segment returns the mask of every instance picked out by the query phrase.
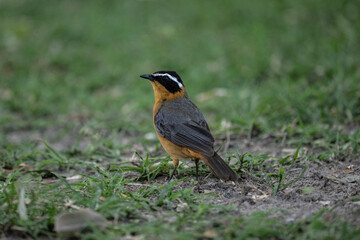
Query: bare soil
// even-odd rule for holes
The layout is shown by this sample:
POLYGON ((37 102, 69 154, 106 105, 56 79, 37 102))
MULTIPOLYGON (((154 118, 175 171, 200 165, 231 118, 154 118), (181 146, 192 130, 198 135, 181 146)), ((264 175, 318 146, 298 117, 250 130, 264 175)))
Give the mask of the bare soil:
MULTIPOLYGON (((314 214, 320 210, 326 208, 332 213, 324 216, 329 220, 336 216, 343 220, 351 222, 360 227, 360 200, 354 196, 360 196, 360 161, 359 156, 351 156, 344 159, 333 161, 319 160, 306 162, 307 166, 307 170, 300 179, 283 190, 272 196, 273 189, 262 180, 249 175, 242 173, 239 182, 225 182, 218 179, 211 174, 205 177, 200 177, 200 193, 213 195, 205 200, 215 204, 226 205, 232 204, 235 207, 234 214, 245 215, 258 211, 272 211, 275 216, 280 216, 287 222, 292 222, 314 214)), ((265 136, 264 138, 249 140, 243 137, 238 137, 232 140, 228 151, 231 152, 265 153, 275 157, 282 157, 294 153, 296 149, 283 147, 281 143, 277 143, 274 137, 270 136, 265 136)), ((298 177, 303 169, 303 168, 296 166, 286 168, 288 174, 284 184, 292 181, 298 177)), ((189 181, 182 181, 177 184, 177 187, 182 189, 189 188, 193 188, 194 192, 198 191, 197 185, 190 182, 191 177, 195 180, 195 176, 190 176, 189 181)), ((321 149, 312 149, 310 146, 302 148, 302 153, 307 154, 321 152, 321 149)), ((154 182, 167 184, 166 176, 162 176, 155 179, 154 182)), ((133 191, 144 186, 142 184, 129 186, 133 191)), ((180 171, 180 175, 177 176, 178 179, 187 176, 180 171)), ((144 185, 149 183, 143 182, 144 185)))
MULTIPOLYGON (((214 198, 211 198, 211 202, 225 205, 232 204, 236 206, 236 212, 246 215, 255 211, 264 211, 276 209, 286 217, 285 221, 292 221, 304 218, 315 213, 325 207, 330 209, 344 220, 360 224, 360 215, 358 211, 360 204, 359 200, 351 202, 351 198, 360 194, 359 182, 360 170, 359 165, 352 167, 352 170, 347 170, 346 164, 332 163, 314 163, 310 164, 308 170, 300 180, 286 188, 284 191, 278 192, 276 196, 272 197, 272 189, 262 182, 250 176, 244 175, 242 179, 238 183, 222 182, 214 177, 210 177, 201 181, 201 191, 205 193, 210 193, 218 195, 214 198), (302 191, 304 188, 313 189, 309 192, 302 191)), ((296 178, 300 173, 302 169, 293 169, 288 177, 287 182, 296 178)), ((179 187, 184 188, 192 186, 188 182, 184 182, 179 187)), ((194 185, 194 192, 197 188, 194 185)))
MULTIPOLYGON (((336 216, 360 226, 360 200, 353 197, 360 195, 360 157, 354 155, 343 159, 331 161, 307 161, 307 170, 301 179, 276 194, 276 196, 272 196, 272 188, 265 184, 261 179, 242 173, 239 182, 223 182, 211 174, 205 177, 200 177, 200 193, 205 194, 211 194, 212 196, 203 200, 222 205, 227 205, 231 204, 235 206, 234 214, 245 215, 258 211, 274 210, 273 213, 283 217, 285 221, 290 222, 304 218, 317 212, 324 207, 331 210, 336 216)), ((227 141, 226 146, 228 152, 257 154, 263 153, 276 157, 284 156, 295 153, 296 149, 284 147, 279 137, 267 136, 250 140, 243 136, 225 137, 217 142, 227 141)), ((46 133, 32 132, 13 132, 8 135, 10 141, 19 142, 25 138, 32 140, 38 139, 45 134, 49 136, 50 142, 55 149, 62 151, 67 149, 74 144, 77 137, 74 133, 60 138, 55 129, 46 133)), ((142 181, 127 186, 130 190, 134 191, 152 183, 167 184, 166 176, 161 175, 150 183, 142 181)), ((288 174, 285 183, 289 182, 298 177, 303 169, 298 167, 286 168, 288 174)), ((134 157, 134 151, 145 151, 140 144, 134 144, 128 151, 120 153, 129 158, 134 157)), ((197 186, 189 181, 196 176, 190 176, 189 180, 180 182, 175 186, 182 189, 193 188, 197 192, 197 186)), ((302 147, 302 154, 316 154, 322 150, 308 147, 302 147)), ((133 137, 124 134, 119 141, 126 143, 133 143, 133 137)), ((91 141, 84 136, 79 143, 80 148, 84 148, 91 141)), ((127 173, 127 178, 135 178, 136 174, 127 173)), ((150 154, 155 157, 160 151, 164 155, 161 149, 150 154)), ((178 179, 187 176, 180 172, 178 179)))

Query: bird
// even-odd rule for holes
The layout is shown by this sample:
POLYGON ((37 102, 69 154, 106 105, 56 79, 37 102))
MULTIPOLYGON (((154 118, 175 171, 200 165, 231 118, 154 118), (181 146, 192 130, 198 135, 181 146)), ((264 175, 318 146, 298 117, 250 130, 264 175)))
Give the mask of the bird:
POLYGON ((178 166, 181 159, 194 159, 196 168, 196 178, 198 182, 198 164, 201 159, 217 178, 227 181, 238 181, 238 176, 232 169, 219 155, 214 149, 214 138, 211 133, 208 125, 203 115, 196 105, 190 100, 187 93, 183 82, 180 76, 174 71, 158 71, 151 74, 144 74, 139 77, 149 80, 153 88, 155 99, 155 103, 153 107, 153 122, 156 133, 160 142, 164 149, 170 156, 173 162, 174 168, 168 180, 171 181, 178 166))

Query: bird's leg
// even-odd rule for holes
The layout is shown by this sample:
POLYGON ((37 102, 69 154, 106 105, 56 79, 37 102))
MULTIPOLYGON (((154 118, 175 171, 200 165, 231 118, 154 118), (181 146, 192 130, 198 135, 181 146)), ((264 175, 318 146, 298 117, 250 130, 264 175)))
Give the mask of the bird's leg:
POLYGON ((199 178, 198 169, 199 159, 195 159, 196 173, 196 180, 198 183, 197 184, 199 194, 200 192, 200 185, 199 178))
POLYGON ((174 168, 171 174, 169 179, 168 180, 169 183, 173 177, 176 170, 179 164, 179 160, 177 159, 173 159, 174 168))
POLYGON ((198 167, 199 159, 195 159, 196 173, 196 181, 199 181, 198 176, 198 167))

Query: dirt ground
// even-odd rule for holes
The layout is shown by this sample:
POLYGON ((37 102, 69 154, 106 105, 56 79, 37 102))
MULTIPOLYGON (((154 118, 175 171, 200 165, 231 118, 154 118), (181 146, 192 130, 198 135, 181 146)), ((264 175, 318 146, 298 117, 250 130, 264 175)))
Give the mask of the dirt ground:
MULTIPOLYGON (((342 161, 310 161, 306 162, 308 168, 304 174, 299 180, 282 191, 278 192, 276 196, 271 196, 273 190, 261 180, 243 173, 237 183, 221 181, 211 174, 205 177, 200 177, 200 193, 218 195, 205 200, 215 204, 226 205, 230 204, 235 205, 234 214, 245 215, 258 211, 265 211, 272 210, 276 216, 282 216, 286 222, 290 222, 306 218, 324 208, 331 210, 334 215, 325 215, 329 220, 335 216, 360 226, 360 215, 357 210, 360 206, 360 199, 352 200, 353 197, 360 195, 360 161, 355 157, 351 157, 342 161)), ((229 152, 235 149, 240 153, 247 152, 253 154, 265 153, 275 157, 284 156, 295 153, 296 149, 286 148, 282 147, 280 143, 276 143, 273 136, 266 136, 262 138, 249 141, 248 139, 239 136, 231 140, 231 144, 229 144, 229 152)), ((285 183, 289 182, 297 178, 300 174, 303 168, 298 167, 288 168, 288 174, 285 183)), ((197 186, 189 181, 179 182, 177 186, 182 189, 191 187, 197 192, 197 186)), ((307 154, 319 152, 321 149, 312 149, 309 147, 302 147, 303 153, 307 154)), ((166 175, 155 179, 157 183, 166 183, 166 175)), ((142 187, 141 183, 138 187, 130 186, 135 190, 142 187)), ((184 174, 177 177, 179 178, 184 177, 184 174)))
MULTIPOLYGON (((360 225, 360 215, 357 210, 360 206, 360 199, 352 200, 352 197, 360 195, 360 160, 357 155, 345 159, 330 161, 325 160, 319 161, 306 161, 308 168, 301 179, 280 192, 275 197, 271 196, 272 190, 263 181, 243 173, 237 183, 221 181, 211 174, 205 177, 200 177, 200 192, 206 194, 210 193, 218 196, 203 200, 222 205, 227 205, 231 204, 235 206, 234 214, 245 215, 258 211, 275 210, 274 214, 283 216, 285 221, 290 222, 304 218, 317 212, 324 207, 331 210, 342 219, 360 225)), ((261 153, 277 157, 295 153, 296 149, 283 147, 281 142, 277 142, 273 136, 264 136, 260 138, 249 140, 243 136, 231 136, 225 146, 229 152, 257 154, 261 153)), ((74 142, 76 134, 67 135, 59 140, 58 135, 52 130, 46 133, 32 132, 14 132, 7 136, 14 142, 26 139, 34 140, 46 135, 54 148, 60 151, 68 149, 74 142)), ((285 183, 294 180, 299 175, 303 168, 295 167, 289 169, 285 183)), ((140 144, 134 144, 132 148, 122 153, 129 158, 134 157, 134 151, 145 151, 140 144)), ((190 176, 188 181, 179 182, 176 187, 181 188, 193 188, 197 192, 197 187, 189 179, 196 176, 190 176)), ((135 184, 128 184, 128 188, 135 191, 150 183, 140 182, 135 184)), ((301 147, 304 154, 315 154, 321 150, 308 147, 301 147)), ((153 182, 166 184, 166 176, 162 175, 156 178, 153 182)), ((81 149, 91 142, 88 138, 84 137, 79 144, 81 149)), ((122 137, 119 141, 126 143, 131 142, 130 137, 122 137)), ((155 156, 160 152, 164 153, 162 149, 149 154, 155 156)), ((137 175, 129 173, 126 177, 133 178, 137 175)), ((176 177, 180 178, 185 176, 184 174, 176 177)), ((218 139, 218 143, 225 139, 218 139)))
MULTIPOLYGON (((271 196, 271 189, 262 183, 251 177, 245 176, 236 184, 222 182, 213 177, 201 181, 201 192, 218 194, 218 197, 212 198, 212 202, 218 204, 232 204, 236 206, 236 211, 240 214, 248 214, 255 211, 263 211, 275 209, 284 214, 286 221, 292 221, 304 218, 309 215, 313 214, 324 207, 331 209, 344 220, 360 224, 360 214, 355 210, 359 208, 360 202, 350 202, 350 198, 360 194, 359 185, 359 165, 353 168, 352 176, 356 176, 356 179, 347 177, 349 173, 347 172, 345 164, 333 163, 324 164, 312 163, 305 174, 300 180, 279 193, 274 197, 271 196), (305 186, 314 188, 311 193, 304 194, 302 190, 305 186)), ((300 174, 301 169, 294 169, 289 177, 291 181, 300 174)), ((181 188, 190 187, 188 182, 180 185, 181 188)))

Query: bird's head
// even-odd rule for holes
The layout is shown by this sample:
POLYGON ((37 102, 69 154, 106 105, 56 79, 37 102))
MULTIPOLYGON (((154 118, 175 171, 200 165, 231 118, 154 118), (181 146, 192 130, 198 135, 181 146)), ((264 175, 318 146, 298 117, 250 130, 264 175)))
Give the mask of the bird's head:
POLYGON ((184 86, 184 85, 179 75, 174 71, 157 71, 156 73, 150 74, 141 75, 142 78, 150 80, 151 85, 152 84, 155 96, 155 100, 169 100, 180 97, 186 96, 186 92, 184 86))

